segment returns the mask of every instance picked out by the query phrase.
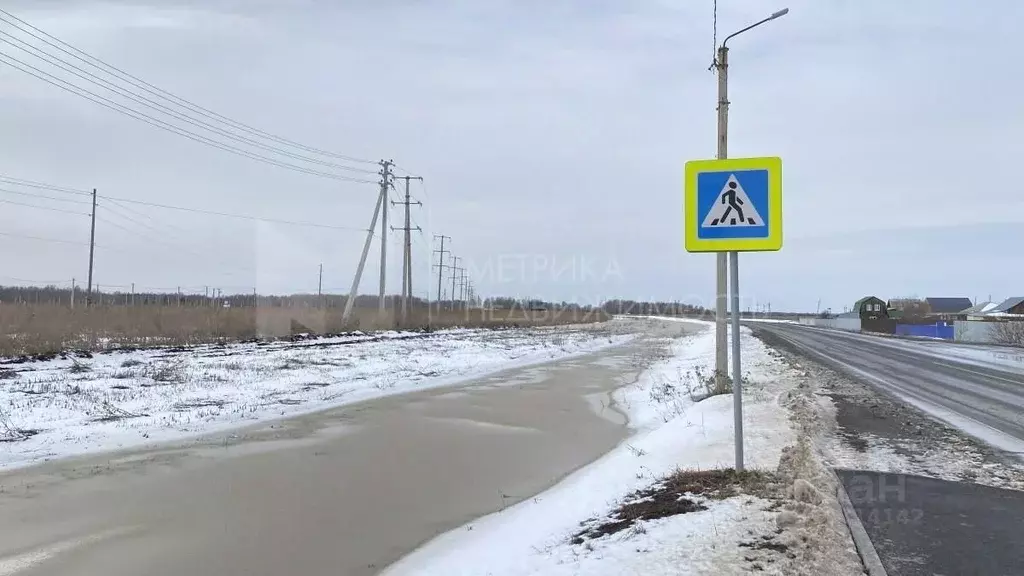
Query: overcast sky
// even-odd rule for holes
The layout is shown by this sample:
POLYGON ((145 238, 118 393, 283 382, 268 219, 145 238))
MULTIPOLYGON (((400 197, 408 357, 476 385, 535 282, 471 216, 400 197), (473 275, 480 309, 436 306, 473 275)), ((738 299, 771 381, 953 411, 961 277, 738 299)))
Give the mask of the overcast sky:
MULTIPOLYGON (((154 85, 238 121, 310 146, 361 159, 392 158, 403 171, 424 176, 411 190, 424 207, 413 207, 415 293, 436 295, 436 277, 429 267, 432 234, 446 234, 483 295, 516 295, 593 303, 616 297, 709 303, 713 292, 714 257, 683 250, 682 177, 684 162, 715 155, 715 78, 712 72, 712 0, 300 1, 240 0, 120 2, 0 0, 0 7, 49 33, 154 85)), ((1015 177, 1024 127, 1019 27, 1024 5, 1010 0, 970 4, 943 0, 789 0, 790 14, 730 41, 730 156, 779 155, 784 161, 785 243, 782 252, 741 255, 741 288, 747 307, 771 302, 773 310, 840 309, 864 295, 1002 297, 1024 293, 1024 193, 1015 177)), ((376 186, 314 177, 234 156, 113 112, 0 63, 0 175, 99 191, 95 284, 203 292, 206 285, 230 292, 316 292, 318 265, 323 262, 325 291, 348 291, 376 199, 376 186), (108 201, 102 196, 353 228, 339 230, 237 220, 108 201)), ((87 272, 89 224, 87 198, 0 183, 0 226, 4 283, 84 281, 87 272), (9 202, 70 210, 69 214, 9 202)), ((784 6, 758 0, 719 0, 718 39, 784 6)), ((1 41, 0 52, 167 121, 174 120, 80 80, 1 41)), ((358 178, 377 178, 254 149, 191 126, 191 130, 283 161, 358 178)), ((395 234, 389 241, 389 292, 399 291, 400 242, 395 234)), ((376 292, 380 246, 375 240, 360 292, 376 292)), ((33 39, 2 22, 0 32, 33 39)), ((320 161, 377 168, 318 155, 320 161)))

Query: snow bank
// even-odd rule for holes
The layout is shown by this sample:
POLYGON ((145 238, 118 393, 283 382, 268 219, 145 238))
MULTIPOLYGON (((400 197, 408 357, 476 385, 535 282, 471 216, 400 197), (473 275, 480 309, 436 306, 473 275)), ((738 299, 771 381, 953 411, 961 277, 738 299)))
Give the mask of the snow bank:
MULTIPOLYGON (((386 576, 431 574, 460 575, 610 575, 633 574, 746 573, 750 568, 739 542, 775 532, 775 513, 766 510, 765 501, 746 496, 704 503, 709 509, 647 522, 633 529, 575 545, 569 539, 586 519, 605 517, 626 494, 649 486, 678 468, 708 469, 732 467, 734 460, 732 395, 717 396, 695 404, 690 395, 700 393, 700 379, 714 372, 714 331, 706 330, 671 343, 672 356, 647 370, 636 383, 617 392, 616 401, 627 411, 634 434, 630 439, 593 464, 577 472, 537 497, 442 535, 386 570, 386 576)), ((744 407, 746 466, 776 469, 784 446, 795 441, 786 410, 779 401, 781 373, 787 368, 744 328, 741 344, 746 385, 744 407)))
POLYGON ((631 339, 628 324, 608 328, 578 327, 520 329, 498 331, 457 329, 427 334, 390 332, 301 341, 120 352, 79 359, 65 358, 4 366, 0 374, 0 468, 27 465, 44 459, 123 448, 170 440, 326 408, 395 393, 447 385, 504 369, 590 352, 631 339))

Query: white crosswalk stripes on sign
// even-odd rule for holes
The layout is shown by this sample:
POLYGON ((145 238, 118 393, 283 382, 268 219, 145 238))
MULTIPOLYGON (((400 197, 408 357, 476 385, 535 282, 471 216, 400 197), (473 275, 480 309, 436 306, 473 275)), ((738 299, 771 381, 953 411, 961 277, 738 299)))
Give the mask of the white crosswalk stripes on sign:
POLYGON ((704 228, 731 227, 764 226, 765 222, 735 176, 731 174, 700 226, 704 228))

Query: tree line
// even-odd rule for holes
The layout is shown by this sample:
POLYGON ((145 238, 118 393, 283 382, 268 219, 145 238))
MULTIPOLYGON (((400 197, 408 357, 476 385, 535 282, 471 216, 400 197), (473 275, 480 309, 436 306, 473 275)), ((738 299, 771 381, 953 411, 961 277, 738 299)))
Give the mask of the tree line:
MULTIPOLYGON (((344 308, 348 295, 326 294, 259 295, 255 294, 230 294, 220 295, 155 292, 93 291, 92 300, 95 305, 110 306, 264 307, 287 308, 344 308)), ((591 311, 599 309, 611 314, 662 315, 701 315, 708 312, 705 308, 679 302, 665 301, 608 300, 597 306, 562 301, 556 302, 539 299, 498 296, 470 302, 468 306, 501 309, 591 311)), ((0 286, 0 303, 34 305, 59 305, 70 306, 72 302, 72 289, 55 286, 34 287, 30 286, 0 286)), ((411 297, 410 307, 423 309, 430 305, 448 309, 467 307, 467 302, 430 302, 420 297, 411 297)), ((357 307, 376 307, 378 303, 377 295, 358 295, 353 305, 357 307)), ((73 298, 76 306, 85 306, 86 290, 76 287, 73 298)), ((394 308, 401 306, 401 296, 389 295, 386 299, 385 307, 394 308)))

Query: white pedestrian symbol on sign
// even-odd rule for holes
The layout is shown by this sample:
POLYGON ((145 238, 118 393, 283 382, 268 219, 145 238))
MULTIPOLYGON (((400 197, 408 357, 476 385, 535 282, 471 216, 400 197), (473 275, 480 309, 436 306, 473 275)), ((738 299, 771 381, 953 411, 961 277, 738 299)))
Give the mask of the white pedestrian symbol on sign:
POLYGON ((766 224, 734 175, 731 174, 702 223, 702 228, 754 226, 761 226, 766 224))

